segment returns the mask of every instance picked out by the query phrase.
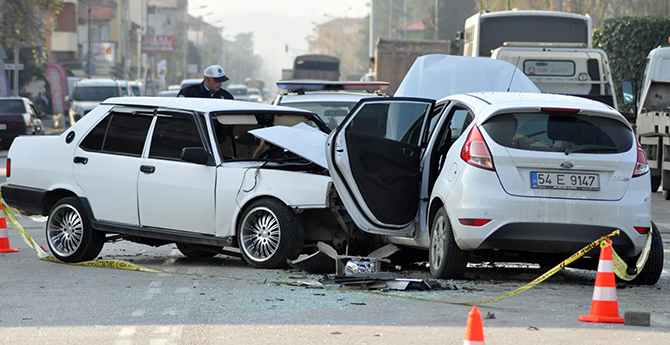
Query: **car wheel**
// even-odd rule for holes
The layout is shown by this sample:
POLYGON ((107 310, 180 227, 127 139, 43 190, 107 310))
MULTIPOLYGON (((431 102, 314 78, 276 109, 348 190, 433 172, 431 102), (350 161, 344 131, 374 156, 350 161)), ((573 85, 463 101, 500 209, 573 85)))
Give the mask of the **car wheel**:
POLYGON ((46 226, 46 234, 48 246, 56 258, 64 262, 75 262, 88 261, 94 259, 101 251, 105 241, 105 233, 93 230, 88 219, 83 210, 83 207, 79 199, 72 197, 68 197, 63 199, 56 203, 50 212, 46 226))
POLYGON ((432 277, 440 279, 449 279, 462 277, 464 275, 468 260, 468 253, 460 249, 455 241, 449 219, 446 211, 442 206, 438 211, 434 218, 431 229, 430 237, 429 258, 430 270, 432 277))
POLYGON ((649 256, 642 270, 635 279, 630 281, 631 284, 644 285, 653 285, 657 283, 662 273, 664 260, 663 245, 660 233, 654 222, 652 222, 652 230, 653 232, 651 246, 649 256))
POLYGON ((302 249, 304 241, 304 226, 300 217, 293 212, 289 207, 274 199, 263 199, 251 203, 244 211, 238 230, 238 242, 242 256, 251 266, 261 268, 278 268, 287 266, 287 259, 293 260, 297 258, 302 249))
POLYGON ((202 246, 184 243, 176 243, 178 250, 185 256, 189 258, 208 258, 217 255, 217 250, 221 248, 211 246, 211 248, 211 250, 203 250, 202 248, 210 247, 210 246, 202 246))

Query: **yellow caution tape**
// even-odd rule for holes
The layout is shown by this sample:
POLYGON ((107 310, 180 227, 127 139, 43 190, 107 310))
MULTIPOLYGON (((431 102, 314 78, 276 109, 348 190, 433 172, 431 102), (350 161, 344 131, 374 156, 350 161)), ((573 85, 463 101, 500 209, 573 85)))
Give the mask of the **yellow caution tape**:
POLYGON ((507 294, 497 297, 469 303, 461 303, 467 305, 471 305, 488 303, 508 298, 514 296, 531 288, 547 279, 571 263, 575 261, 597 246, 602 242, 605 242, 607 238, 619 234, 621 230, 616 230, 611 233, 597 240, 586 246, 579 251, 529 283, 507 294))
POLYGON ((660 234, 653 234, 653 227, 651 227, 650 231, 647 235, 643 249, 639 256, 635 266, 635 274, 628 274, 628 265, 615 251, 612 247, 613 264, 615 273, 621 280, 630 281, 636 278, 639 273, 641 272, 645 265, 650 253, 652 240, 652 236, 657 236, 660 234))
POLYGON ((5 202, 4 199, 1 199, 1 192, 0 197, 4 214, 7 221, 15 230, 19 236, 23 239, 25 243, 35 250, 40 258, 44 258, 48 256, 48 255, 32 238, 25 230, 18 221, 11 209, 5 202))

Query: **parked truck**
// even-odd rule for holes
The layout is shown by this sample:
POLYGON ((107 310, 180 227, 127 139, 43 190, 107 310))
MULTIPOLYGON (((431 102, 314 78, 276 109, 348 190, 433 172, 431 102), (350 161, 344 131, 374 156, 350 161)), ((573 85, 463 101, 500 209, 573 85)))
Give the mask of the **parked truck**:
POLYGON ((603 102, 618 110, 618 106, 608 58, 603 49, 589 48, 579 43, 546 43, 524 42, 506 42, 503 46, 493 50, 491 58, 507 61, 515 65, 527 76, 531 79, 542 92, 573 95, 603 102))
POLYGON ((646 154, 651 171, 651 188, 654 193, 661 187, 663 195, 666 200, 670 200, 670 47, 659 47, 650 51, 645 62, 644 72, 641 78, 634 83, 639 93, 636 98, 631 82, 624 82, 624 103, 636 105, 636 132, 639 142, 646 154))
POLYGON ((441 54, 456 55, 458 52, 457 47, 447 40, 396 39, 391 39, 379 38, 376 44, 375 63, 375 71, 374 80, 389 82, 389 86, 386 91, 387 94, 393 95, 399 86, 408 71, 419 56, 430 54, 441 54))

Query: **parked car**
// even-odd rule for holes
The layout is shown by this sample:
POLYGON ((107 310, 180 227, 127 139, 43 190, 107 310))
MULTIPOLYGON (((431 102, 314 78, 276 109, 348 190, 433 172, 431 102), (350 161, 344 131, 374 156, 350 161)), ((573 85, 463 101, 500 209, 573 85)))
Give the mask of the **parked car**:
POLYGON ((260 90, 256 88, 248 88, 249 100, 253 102, 263 102, 263 99, 262 94, 260 90))
POLYGON ((176 87, 173 88, 169 88, 173 86, 172 85, 167 89, 171 90, 176 89, 176 90, 180 90, 186 87, 193 85, 199 84, 203 82, 203 78, 197 78, 193 79, 183 79, 177 89, 176 87))
POLYGON ((160 97, 177 97, 180 91, 181 90, 163 90, 165 91, 161 91, 155 96, 160 97))
POLYGON ((45 230, 49 248, 55 257, 68 263, 95 259, 106 242, 122 239, 155 246, 173 243, 188 257, 213 256, 225 247, 238 247, 241 255, 251 266, 267 268, 284 266, 302 252, 313 253, 319 240, 339 250, 355 253, 356 243, 366 244, 365 237, 356 231, 346 215, 341 215, 341 205, 332 193, 332 185, 323 162, 317 165, 248 134, 254 129, 301 124, 303 138, 315 136, 325 141, 327 127, 315 114, 298 109, 248 102, 215 99, 150 97, 109 98, 60 135, 32 138, 18 137, 8 152, 7 183, 2 186, 2 196, 7 203, 27 214, 49 215, 45 230))
POLYGON ((321 117, 328 125, 330 129, 335 129, 360 100, 364 98, 382 96, 383 90, 387 88, 390 83, 384 82, 354 82, 303 80, 301 81, 278 81, 277 85, 281 91, 274 99, 272 104, 288 106, 307 110, 315 113, 321 117))
POLYGON ((242 84, 234 84, 224 88, 228 91, 228 92, 232 94, 235 100, 248 101, 250 101, 250 99, 247 86, 242 84))
POLYGON ((94 108, 101 102, 109 98, 123 96, 122 84, 119 81, 111 79, 82 79, 74 84, 72 93, 68 98, 70 102, 69 118, 70 126, 78 121, 94 108))
POLYGON ((22 97, 0 97, 0 148, 7 150, 18 135, 27 135, 44 134, 44 128, 41 120, 36 112, 33 104, 29 99, 22 97))

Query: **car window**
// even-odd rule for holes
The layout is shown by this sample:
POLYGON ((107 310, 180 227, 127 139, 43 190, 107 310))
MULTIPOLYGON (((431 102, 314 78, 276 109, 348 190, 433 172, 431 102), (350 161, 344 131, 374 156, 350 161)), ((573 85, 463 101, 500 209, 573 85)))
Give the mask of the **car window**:
POLYGON ((75 93, 73 99, 77 101, 94 101, 101 102, 107 99, 112 97, 116 97, 120 96, 119 92, 119 88, 115 86, 84 86, 80 87, 75 87, 75 93))
POLYGON ((347 131, 353 131, 397 141, 405 142, 418 145, 419 135, 422 127, 421 125, 426 114, 431 109, 431 104, 422 102, 376 102, 363 104, 351 122, 347 127, 347 131))
POLYGON ((115 154, 119 154, 135 156, 141 156, 146 138, 152 119, 151 115, 132 114, 116 113, 111 113, 97 125, 93 129, 82 141, 80 147, 87 151, 96 151, 115 154))
POLYGON ((629 151, 633 144, 633 136, 631 130, 623 123, 614 119, 596 116, 582 116, 574 114, 559 114, 550 113, 517 113, 497 115, 486 121, 482 126, 495 142, 505 147, 537 151, 564 152, 568 149, 581 148, 578 152, 595 153, 617 153, 629 151))
POLYGON ((234 96, 246 96, 247 94, 247 89, 239 88, 230 88, 228 91, 234 96))
POLYGON ((326 102, 299 102, 279 103, 282 105, 303 109, 317 114, 328 126, 331 130, 336 128, 344 119, 357 103, 357 101, 343 102, 335 102, 330 101, 326 102))
POLYGON ((25 108, 24 104, 22 100, 17 99, 15 100, 1 100, 0 103, 0 114, 8 114, 12 113, 16 114, 25 113, 25 108))
POLYGON ((196 125, 192 117, 188 116, 176 116, 158 116, 152 139, 149 158, 156 158, 178 160, 181 158, 182 149, 189 147, 197 147, 202 148, 204 147, 196 125))

